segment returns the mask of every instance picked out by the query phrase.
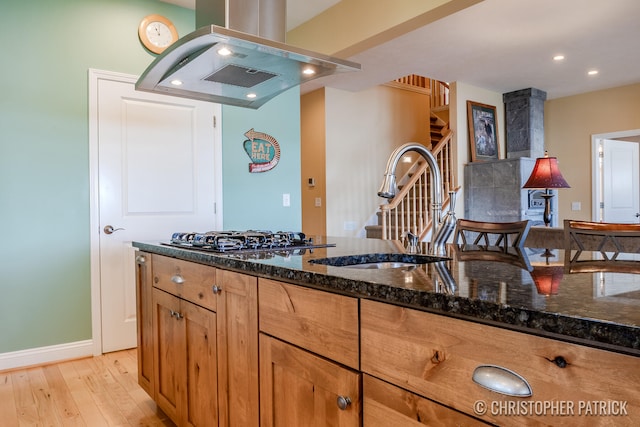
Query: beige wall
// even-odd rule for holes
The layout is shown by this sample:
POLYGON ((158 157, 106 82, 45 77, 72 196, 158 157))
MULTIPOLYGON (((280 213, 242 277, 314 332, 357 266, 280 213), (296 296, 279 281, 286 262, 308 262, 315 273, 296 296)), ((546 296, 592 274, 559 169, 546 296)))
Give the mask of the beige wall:
MULTIPOLYGON (((429 97, 423 94, 384 86, 380 86, 356 93, 329 88, 324 89, 324 103, 326 170, 326 235, 364 237, 364 226, 375 219, 375 212, 383 200, 376 196, 389 155, 397 146, 410 141, 428 144, 428 115, 429 97)), ((304 148, 311 141, 320 144, 319 140, 313 136, 306 140, 307 127, 303 122, 303 155, 313 152, 304 148)), ((317 158, 303 159, 303 180, 308 176, 305 166, 314 162, 317 158)), ((302 102, 303 117, 308 113, 304 110, 313 103, 311 99, 302 102)), ((323 121, 321 113, 315 112, 314 116, 323 121)), ((303 188, 303 200, 308 189, 303 188)), ((307 220, 303 210, 303 225, 307 220)))
POLYGON ((468 135, 467 108, 466 103, 468 100, 481 103, 496 106, 496 125, 498 142, 500 150, 499 158, 505 158, 506 147, 505 140, 505 133, 504 106, 502 98, 502 94, 476 87, 460 82, 455 82, 450 84, 450 126, 454 134, 455 145, 454 150, 456 151, 457 179, 458 184, 461 188, 458 193, 456 205, 456 216, 462 219, 464 211, 464 165, 470 162, 471 157, 470 152, 470 145, 468 135))
POLYGON ((301 96, 301 170, 302 174, 301 179, 302 230, 308 235, 317 235, 322 236, 326 235, 326 186, 325 131, 326 126, 325 113, 325 89, 320 89, 301 96), (307 184, 310 178, 315 181, 314 187, 307 184), (320 206, 316 206, 316 198, 320 198, 320 206))
POLYGON ((551 156, 556 156, 563 175, 572 188, 558 190, 559 222, 567 219, 592 220, 592 170, 591 135, 640 129, 640 83, 616 88, 567 97, 549 100, 545 104, 545 147, 551 156), (581 202, 581 211, 571 211, 571 202, 581 202))
MULTIPOLYGON (((428 138, 426 122, 421 120, 428 115, 427 96, 384 86, 355 93, 328 88, 303 96, 302 117, 313 107, 313 125, 308 133, 303 122, 303 231, 317 229, 326 211, 326 235, 339 236, 363 236, 363 227, 375 219, 372 215, 382 201, 376 195, 388 157, 395 147, 409 141, 426 142, 428 138), (323 209, 314 208, 312 194, 322 194, 322 179, 316 179, 316 189, 311 189, 305 184, 309 174, 305 170, 322 175, 320 164, 325 163, 323 152, 326 156, 326 198, 323 209), (317 147, 311 149, 308 144, 322 144, 322 131, 326 131, 324 151, 320 153, 317 147)), ((551 156, 557 156, 564 176, 573 188, 558 190, 559 223, 566 218, 590 220, 592 211, 591 166, 591 135, 640 129, 640 84, 617 88, 551 100, 545 102, 545 147, 551 156), (581 211, 571 211, 571 202, 581 202, 581 211)), ((458 185, 463 186, 464 165, 470 161, 470 150, 468 138, 466 101, 471 100, 496 106, 500 157, 505 158, 505 121, 502 94, 455 81, 451 86, 450 108, 451 128, 454 133, 458 185)), ((462 217, 464 210, 464 194, 461 188, 456 206, 456 216, 462 217)))

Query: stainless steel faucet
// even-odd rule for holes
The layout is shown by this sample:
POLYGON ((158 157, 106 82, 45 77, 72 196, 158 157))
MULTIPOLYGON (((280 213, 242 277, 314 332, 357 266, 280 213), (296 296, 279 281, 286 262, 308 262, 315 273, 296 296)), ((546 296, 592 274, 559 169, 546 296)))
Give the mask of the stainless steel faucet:
POLYGON ((445 244, 455 227, 455 221, 453 224, 449 221, 443 223, 441 215, 442 203, 442 177, 440 169, 436 160, 432 153, 424 146, 418 143, 409 142, 399 147, 393 151, 388 160, 383 181, 377 196, 392 199, 397 191, 395 172, 398 163, 401 157, 406 153, 410 151, 414 151, 420 154, 426 161, 429 167, 430 175, 432 183, 431 188, 432 212, 432 244, 430 249, 432 255, 441 256, 446 256, 446 251, 445 244))
POLYGON ((416 254, 420 252, 418 244, 419 238, 419 236, 407 230, 406 234, 407 244, 406 248, 406 252, 409 254, 416 254))

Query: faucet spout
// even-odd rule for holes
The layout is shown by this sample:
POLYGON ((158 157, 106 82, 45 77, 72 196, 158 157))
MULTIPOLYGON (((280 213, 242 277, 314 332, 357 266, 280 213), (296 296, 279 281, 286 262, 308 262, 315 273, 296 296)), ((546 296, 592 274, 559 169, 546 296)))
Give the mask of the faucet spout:
POLYGON ((444 242, 436 241, 441 221, 442 200, 442 175, 437 161, 431 152, 424 146, 418 143, 410 142, 395 149, 389 157, 384 175, 383 182, 378 192, 378 196, 384 198, 391 199, 395 196, 397 189, 395 172, 400 158, 406 153, 410 151, 416 152, 424 158, 429 166, 431 182, 432 218, 432 238, 431 253, 438 256, 444 252, 444 242))

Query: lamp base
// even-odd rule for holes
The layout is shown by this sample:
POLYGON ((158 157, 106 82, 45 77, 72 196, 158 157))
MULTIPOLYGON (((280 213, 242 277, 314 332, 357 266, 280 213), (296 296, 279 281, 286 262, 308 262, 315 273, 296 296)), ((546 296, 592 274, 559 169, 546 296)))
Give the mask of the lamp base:
POLYGON ((543 215, 543 219, 546 227, 550 227, 551 221, 551 215, 550 202, 551 198, 555 195, 551 194, 548 189, 546 189, 544 194, 540 196, 544 198, 545 206, 543 215))

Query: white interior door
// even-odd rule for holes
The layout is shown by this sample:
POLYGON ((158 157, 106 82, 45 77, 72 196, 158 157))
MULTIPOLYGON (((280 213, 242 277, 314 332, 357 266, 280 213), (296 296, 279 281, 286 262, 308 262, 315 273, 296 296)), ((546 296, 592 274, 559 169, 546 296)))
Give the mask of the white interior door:
POLYGON ((603 222, 635 223, 639 221, 637 215, 640 211, 640 187, 639 170, 640 166, 639 144, 635 142, 628 142, 616 140, 602 139, 603 157, 602 179, 603 191, 603 222))
MULTIPOLYGON (((95 326, 96 318, 94 314, 94 341, 101 334, 101 352, 108 352, 136 346, 136 306, 133 241, 168 241, 172 233, 178 231, 207 231, 221 228, 221 215, 216 215, 216 204, 221 205, 221 151, 219 130, 214 128, 214 117, 220 113, 220 105, 211 103, 134 91, 134 77, 95 74, 92 82, 95 86, 95 127, 95 148, 97 173, 92 172, 99 214, 92 216, 98 243, 92 250, 99 250, 99 272, 92 267, 92 281, 99 281, 99 307, 94 300, 93 309, 101 312, 99 329, 95 326)), ((92 285, 92 293, 98 291, 92 285)))

